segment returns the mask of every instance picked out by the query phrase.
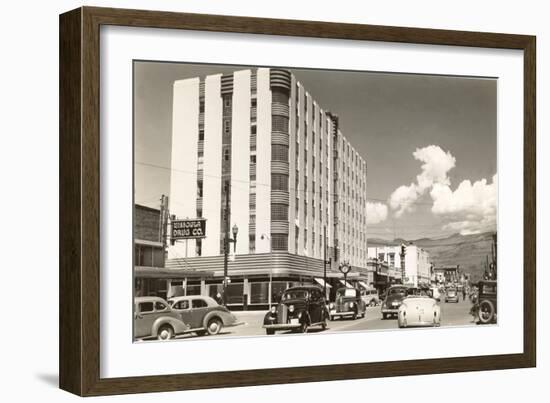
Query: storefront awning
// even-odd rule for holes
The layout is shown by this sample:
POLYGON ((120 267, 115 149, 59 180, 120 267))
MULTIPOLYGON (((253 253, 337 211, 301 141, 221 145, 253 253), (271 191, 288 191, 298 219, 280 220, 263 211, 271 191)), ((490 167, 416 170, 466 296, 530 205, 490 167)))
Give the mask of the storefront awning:
MULTIPOLYGON (((325 286, 325 282, 324 279, 320 278, 314 278, 314 279, 317 283, 323 287, 325 286)), ((326 286, 328 288, 332 288, 332 287, 327 281, 326 286)))
POLYGON ((354 288, 349 282, 345 282, 345 281, 341 279, 339 280, 341 284, 348 288, 354 288))
POLYGON ((146 278, 169 279, 201 278, 208 278, 213 277, 213 272, 201 271, 196 271, 188 269, 172 269, 157 267, 136 266, 134 269, 134 276, 137 278, 146 278))
POLYGON ((370 288, 364 281, 359 281, 358 284, 366 290, 370 288))

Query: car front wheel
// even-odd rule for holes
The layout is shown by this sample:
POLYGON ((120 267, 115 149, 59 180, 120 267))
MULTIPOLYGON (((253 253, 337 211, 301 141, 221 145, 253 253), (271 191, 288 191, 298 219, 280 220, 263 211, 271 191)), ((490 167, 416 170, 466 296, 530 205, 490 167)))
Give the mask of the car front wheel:
POLYGON ((487 300, 483 300, 479 305, 479 308, 478 315, 480 322, 484 324, 487 324, 493 321, 495 313, 495 309, 494 305, 491 301, 487 300))
POLYGON ((159 328, 157 335, 157 339, 160 340, 165 341, 163 340, 168 340, 174 337, 174 331, 170 325, 164 325, 159 328))
POLYGON ((207 327, 207 331, 209 335, 215 335, 219 334, 223 326, 223 324, 220 319, 216 318, 212 318, 214 319, 209 320, 207 327))

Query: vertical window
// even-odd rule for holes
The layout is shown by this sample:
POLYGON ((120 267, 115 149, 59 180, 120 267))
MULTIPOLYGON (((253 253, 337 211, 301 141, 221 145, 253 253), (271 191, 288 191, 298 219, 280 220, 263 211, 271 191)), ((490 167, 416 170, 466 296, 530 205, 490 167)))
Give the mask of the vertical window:
POLYGON ((202 180, 198 180, 197 183, 197 197, 203 197, 203 182, 202 180))
POLYGON ((228 119, 224 119, 223 124, 224 122, 224 134, 227 135, 230 133, 230 121, 228 119))

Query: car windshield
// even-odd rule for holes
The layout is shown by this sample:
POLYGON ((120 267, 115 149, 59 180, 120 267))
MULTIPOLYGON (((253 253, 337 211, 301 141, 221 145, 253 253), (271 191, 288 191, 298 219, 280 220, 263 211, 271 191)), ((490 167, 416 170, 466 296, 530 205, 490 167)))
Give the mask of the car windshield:
POLYGON ((290 291, 286 291, 283 295, 282 300, 297 299, 303 299, 307 298, 308 294, 309 293, 305 290, 288 290, 290 291))
POLYGON ((388 291, 388 295, 406 294, 406 289, 404 288, 393 288, 395 289, 391 289, 388 291))
POLYGON ((356 295, 356 290, 352 288, 348 288, 344 289, 339 289, 337 292, 338 296, 355 297, 356 295))

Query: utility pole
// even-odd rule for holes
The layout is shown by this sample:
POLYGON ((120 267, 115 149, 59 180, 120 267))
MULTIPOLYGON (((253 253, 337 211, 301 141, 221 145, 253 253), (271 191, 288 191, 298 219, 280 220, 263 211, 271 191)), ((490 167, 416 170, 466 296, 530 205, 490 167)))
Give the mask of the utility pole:
POLYGON ((403 243, 401 246, 400 261, 401 259, 401 276, 402 284, 405 284, 405 261, 406 247, 403 243))
POLYGON ((159 239, 163 246, 163 262, 162 266, 164 267, 164 261, 166 258, 167 249, 168 231, 169 206, 169 197, 163 194, 161 197, 160 213, 159 230, 159 239))

